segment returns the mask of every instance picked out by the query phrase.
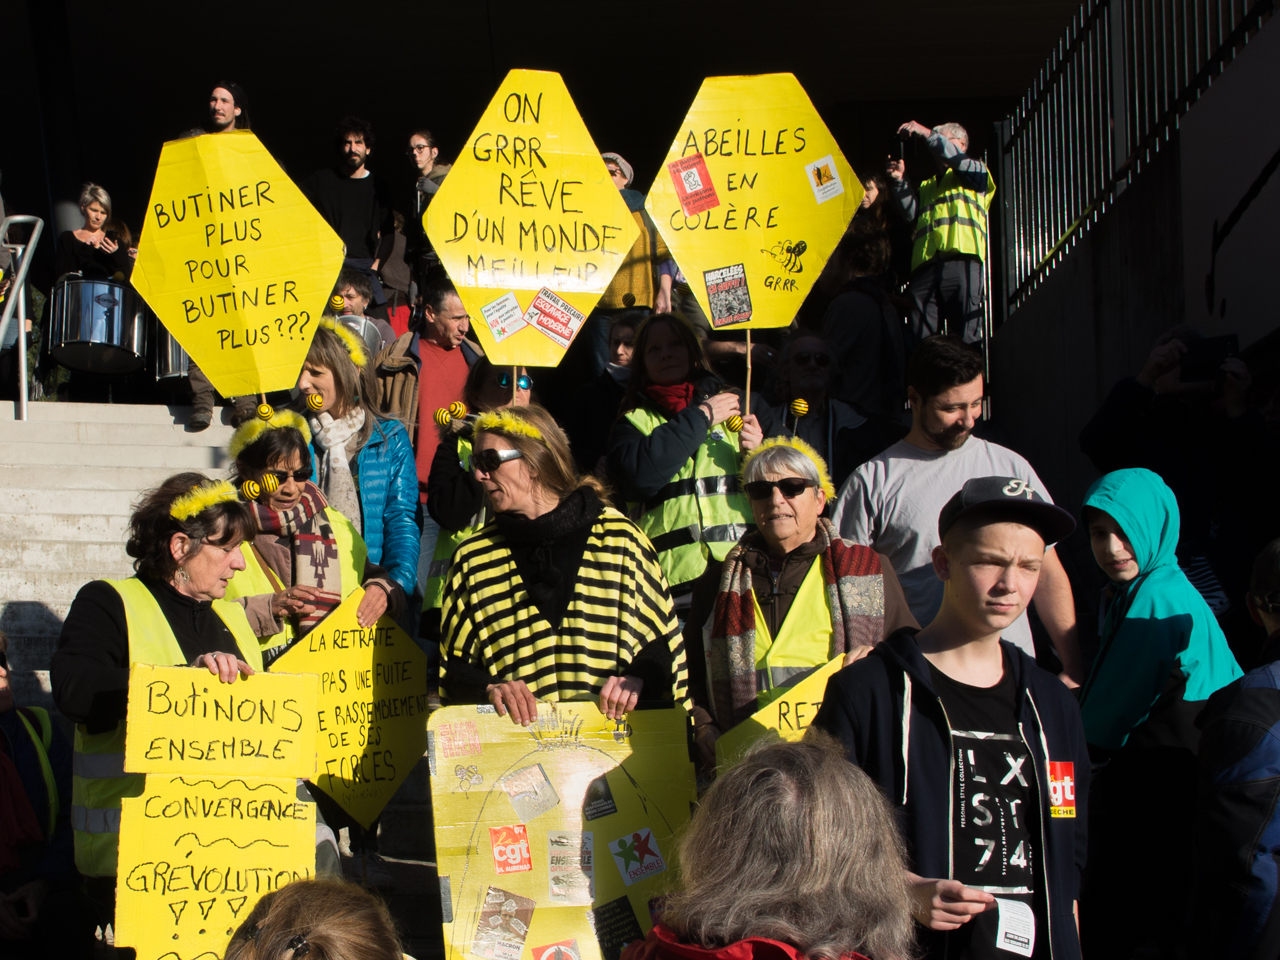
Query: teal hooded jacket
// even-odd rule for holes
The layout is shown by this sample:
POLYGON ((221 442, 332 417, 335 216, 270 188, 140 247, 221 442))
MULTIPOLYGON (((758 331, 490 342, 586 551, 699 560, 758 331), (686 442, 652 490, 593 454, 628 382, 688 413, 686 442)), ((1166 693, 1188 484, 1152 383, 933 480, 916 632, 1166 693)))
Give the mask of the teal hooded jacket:
POLYGON ((1175 550, 1179 535, 1180 517, 1175 495, 1157 474, 1147 469, 1123 469, 1103 475, 1087 492, 1083 505, 1109 513, 1129 539, 1140 574, 1126 584, 1112 583, 1113 596, 1106 613, 1099 652, 1079 699, 1086 737, 1089 745, 1115 751, 1126 745, 1180 747, 1196 752, 1199 737, 1194 721, 1210 694, 1243 675, 1211 610, 1177 565, 1175 550))

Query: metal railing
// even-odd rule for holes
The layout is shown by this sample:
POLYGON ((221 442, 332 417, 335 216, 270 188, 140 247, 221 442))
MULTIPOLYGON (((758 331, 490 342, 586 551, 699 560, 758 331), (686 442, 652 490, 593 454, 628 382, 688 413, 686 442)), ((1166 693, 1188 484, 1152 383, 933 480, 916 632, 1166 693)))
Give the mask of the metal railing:
POLYGON ((16 420, 26 420, 30 389, 27 367, 27 344, 26 323, 29 318, 26 300, 26 281, 31 258, 37 247, 43 227, 43 221, 39 217, 14 215, 6 217, 0 223, 0 244, 12 254, 15 268, 0 316, 0 344, 4 340, 10 322, 15 319, 18 325, 16 345, 19 390, 16 412, 16 420), (33 228, 27 244, 10 244, 6 242, 9 228, 18 225, 29 225, 33 228))
POLYGON ((998 169, 1000 191, 1002 292, 995 307, 1002 320, 1012 314, 1169 139, 1180 117, 1270 16, 1275 0, 1086 0, 1015 113, 1000 126, 998 169))

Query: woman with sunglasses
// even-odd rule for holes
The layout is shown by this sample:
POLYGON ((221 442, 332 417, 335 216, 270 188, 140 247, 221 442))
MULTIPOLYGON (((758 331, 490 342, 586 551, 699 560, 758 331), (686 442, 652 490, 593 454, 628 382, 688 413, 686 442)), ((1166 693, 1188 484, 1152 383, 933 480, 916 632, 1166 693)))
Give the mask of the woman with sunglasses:
POLYGON ((707 570, 709 561, 717 566, 748 528, 751 512, 737 485, 741 454, 754 448, 766 435, 756 414, 741 418, 741 398, 708 370, 699 340, 688 322, 671 314, 653 314, 641 324, 634 338, 631 375, 619 418, 614 424, 608 453, 610 476, 621 486, 627 501, 639 504, 639 527, 652 542, 679 608, 687 612, 694 582, 707 570), (741 420, 740 433, 729 429, 738 416, 741 420))
POLYGON ((595 477, 578 475, 564 433, 544 409, 528 405, 484 413, 475 420, 472 467, 495 518, 460 545, 454 555, 444 584, 441 698, 452 703, 489 703, 515 723, 527 725, 537 717, 537 701, 594 700, 608 717, 619 720, 642 700, 678 703, 688 707, 685 653, 672 603, 653 548, 635 525, 607 504, 605 488, 595 477))
POLYGON ((349 519, 331 506, 313 480, 309 428, 301 416, 291 411, 277 411, 266 421, 256 418, 237 428, 230 445, 234 481, 248 499, 257 520, 258 534, 240 545, 246 569, 228 588, 227 597, 241 603, 259 640, 264 664, 268 666, 361 585, 367 589, 356 615, 361 626, 370 626, 388 611, 394 619, 403 612, 406 597, 400 584, 369 559, 365 541, 349 519))
POLYGON ((416 591, 421 532, 416 518, 419 501, 418 477, 410 435, 399 421, 385 418, 377 408, 378 386, 363 342, 344 326, 326 318, 320 321, 296 386, 306 398, 315 470, 314 481, 330 507, 341 513, 362 536, 371 562, 380 565, 408 597, 416 591))
POLYGON ((747 456, 741 477, 756 526, 726 556, 708 635, 707 682, 717 727, 723 731, 741 723, 819 667, 843 654, 849 664, 899 627, 917 626, 889 560, 871 549, 840 538, 834 525, 820 514, 835 491, 822 458, 808 444, 791 436, 767 439, 747 456))

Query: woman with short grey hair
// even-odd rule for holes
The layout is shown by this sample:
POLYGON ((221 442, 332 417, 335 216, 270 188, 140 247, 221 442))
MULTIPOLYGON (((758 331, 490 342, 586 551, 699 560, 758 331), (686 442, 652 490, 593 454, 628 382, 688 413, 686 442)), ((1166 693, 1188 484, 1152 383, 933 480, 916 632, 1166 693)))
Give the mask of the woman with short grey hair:
POLYGON ((724 560, 717 599, 706 636, 707 689, 716 725, 721 732, 737 725, 781 696, 786 690, 838 656, 852 662, 897 628, 916 624, 889 560, 872 549, 843 539, 822 512, 835 491, 822 458, 806 442, 790 436, 766 439, 749 455, 743 467, 743 487, 752 509, 755 529, 742 538, 724 560))
POLYGON ((683 889, 666 899, 661 920, 644 941, 629 945, 621 960, 710 960, 714 958, 816 960, 909 960, 916 952, 907 891, 904 850, 887 803, 869 777, 845 759, 843 752, 829 736, 812 731, 802 742, 773 744, 753 751, 719 779, 704 797, 679 847, 683 889))

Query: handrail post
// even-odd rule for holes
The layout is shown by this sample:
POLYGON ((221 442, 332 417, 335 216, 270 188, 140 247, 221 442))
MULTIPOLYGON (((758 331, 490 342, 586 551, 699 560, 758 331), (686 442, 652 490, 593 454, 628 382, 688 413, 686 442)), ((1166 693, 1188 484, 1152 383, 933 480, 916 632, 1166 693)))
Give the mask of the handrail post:
POLYGON ((16 414, 18 420, 26 420, 29 389, 26 358, 27 340, 25 327, 26 311, 25 285, 30 263, 31 255, 37 248, 43 226, 43 219, 34 216, 15 215, 5 217, 0 224, 0 244, 14 251, 17 267, 12 278, 11 288, 14 292, 6 298, 0 317, 0 344, 3 342, 16 307, 21 306, 19 322, 20 327, 15 345, 18 351, 18 368, 20 382, 16 414), (32 224, 32 233, 28 243, 20 245, 11 245, 6 242, 10 226, 32 224))

